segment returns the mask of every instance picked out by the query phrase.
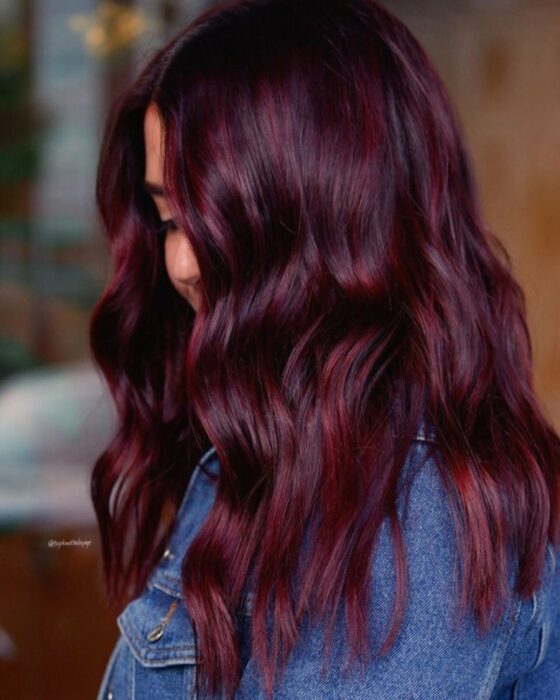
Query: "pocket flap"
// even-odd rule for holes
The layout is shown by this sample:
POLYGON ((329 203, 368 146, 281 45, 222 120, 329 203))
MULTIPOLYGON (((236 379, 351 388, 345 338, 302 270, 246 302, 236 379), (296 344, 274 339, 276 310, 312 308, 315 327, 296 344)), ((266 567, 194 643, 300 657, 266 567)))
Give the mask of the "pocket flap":
POLYGON ((127 640, 135 657, 142 665, 158 667, 176 664, 196 664, 196 659, 194 633, 191 620, 184 601, 161 590, 148 585, 140 596, 129 603, 117 618, 117 623, 123 635, 127 640))

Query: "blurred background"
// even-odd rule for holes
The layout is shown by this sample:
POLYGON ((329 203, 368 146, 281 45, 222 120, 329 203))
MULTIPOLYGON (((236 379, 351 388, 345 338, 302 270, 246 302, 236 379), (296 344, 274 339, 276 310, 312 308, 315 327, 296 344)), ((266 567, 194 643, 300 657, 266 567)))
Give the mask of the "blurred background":
MULTIPOLYGON (((87 328, 91 308, 103 287, 111 267, 95 211, 93 193, 98 146, 108 106, 154 48, 209 4, 203 0, 0 0, 0 567, 0 679, 3 697, 28 700, 94 698, 117 633, 115 621, 107 612, 101 575, 99 542, 88 492, 91 467, 111 434, 115 414, 103 384, 89 358, 87 328)), ((555 427, 560 430, 559 278, 560 261, 560 4, 555 0, 386 0, 385 5, 404 20, 424 45, 443 78, 460 115, 477 174, 486 219, 511 253, 515 272, 526 293, 535 359, 535 380, 542 404, 555 427)))

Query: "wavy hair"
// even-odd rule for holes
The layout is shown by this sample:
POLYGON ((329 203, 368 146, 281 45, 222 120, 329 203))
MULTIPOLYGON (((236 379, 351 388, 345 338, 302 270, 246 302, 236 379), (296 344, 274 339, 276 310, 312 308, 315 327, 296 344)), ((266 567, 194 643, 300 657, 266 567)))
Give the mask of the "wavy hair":
POLYGON ((99 157, 96 198, 115 266, 91 317, 90 339, 93 356, 107 381, 120 416, 117 432, 94 466, 91 486, 102 539, 105 579, 113 605, 139 592, 161 554, 179 500, 200 453, 213 444, 221 466, 214 505, 182 563, 183 590, 200 649, 199 679, 210 693, 222 688, 231 696, 239 681, 235 617, 251 575, 253 580, 252 646, 270 693, 277 670, 292 650, 304 611, 322 619, 346 601, 349 637, 355 657, 367 647, 366 615, 375 537, 385 516, 390 519, 398 580, 392 622, 383 650, 396 638, 406 602, 406 553, 396 506, 398 479, 419 424, 425 421, 434 436, 434 456, 448 493, 459 541, 463 575, 461 611, 472 605, 481 630, 491 626, 507 594, 508 552, 517 555, 516 591, 528 598, 538 585, 548 540, 560 542, 560 442, 535 395, 524 294, 514 278, 508 251, 483 222, 472 169, 453 105, 423 48, 399 20, 373 0, 233 0, 207 10, 156 53, 113 106, 106 125, 99 157), (164 179, 172 211, 193 248, 201 273, 201 302, 196 314, 172 287, 165 270, 155 208, 143 188, 144 159, 143 120, 148 103, 156 103, 164 123, 164 179), (272 610, 272 650, 267 649, 266 610, 272 610))

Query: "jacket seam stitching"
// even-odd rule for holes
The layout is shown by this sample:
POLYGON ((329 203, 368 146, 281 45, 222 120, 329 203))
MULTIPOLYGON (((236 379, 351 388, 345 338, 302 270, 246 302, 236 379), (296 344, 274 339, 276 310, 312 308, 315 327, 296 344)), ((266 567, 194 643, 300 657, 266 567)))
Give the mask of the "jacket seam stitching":
POLYGON ((125 643, 125 639, 121 635, 115 644, 115 645, 108 660, 106 670, 102 679, 97 700, 102 700, 106 691, 110 689, 110 681, 115 666, 116 658, 121 649, 122 645, 125 643))
POLYGON ((506 628, 509 618, 507 614, 505 616, 501 626, 505 630, 501 635, 489 665, 487 671, 484 681, 477 696, 477 700, 486 700, 490 698, 493 690, 511 637, 518 621, 522 601, 520 599, 515 606, 515 613, 514 618, 508 628, 506 628))

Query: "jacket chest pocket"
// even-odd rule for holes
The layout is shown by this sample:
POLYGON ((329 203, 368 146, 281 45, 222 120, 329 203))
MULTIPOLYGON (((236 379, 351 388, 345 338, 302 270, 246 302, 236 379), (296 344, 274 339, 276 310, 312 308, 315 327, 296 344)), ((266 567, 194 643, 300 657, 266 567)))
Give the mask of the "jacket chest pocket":
POLYGON ((183 600, 148 584, 142 595, 131 601, 116 620, 121 633, 97 700, 195 700, 196 661, 194 635, 191 622, 183 600))

